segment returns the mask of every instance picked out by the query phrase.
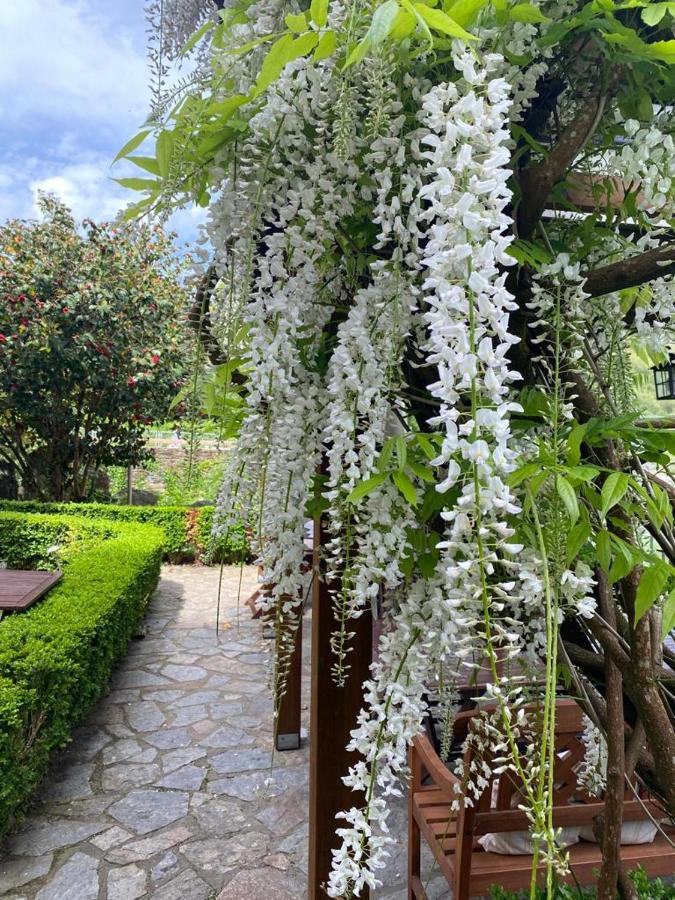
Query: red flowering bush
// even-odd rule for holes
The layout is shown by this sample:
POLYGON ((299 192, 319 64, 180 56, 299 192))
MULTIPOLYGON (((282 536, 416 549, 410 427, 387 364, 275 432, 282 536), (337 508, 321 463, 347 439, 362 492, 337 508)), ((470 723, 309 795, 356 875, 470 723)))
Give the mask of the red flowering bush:
POLYGON ((42 499, 84 499, 90 497, 101 466, 137 464, 146 458, 145 427, 164 416, 184 374, 180 327, 187 303, 179 281, 180 267, 170 240, 159 227, 98 224, 86 220, 79 230, 68 209, 53 197, 45 196, 40 199, 43 222, 10 221, 0 228, 0 457, 12 462, 20 476, 27 496, 42 499))

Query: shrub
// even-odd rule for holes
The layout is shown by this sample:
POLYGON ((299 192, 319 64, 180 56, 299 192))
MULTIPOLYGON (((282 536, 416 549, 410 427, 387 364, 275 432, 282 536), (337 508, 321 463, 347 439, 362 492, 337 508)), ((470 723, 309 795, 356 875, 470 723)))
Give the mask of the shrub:
POLYGON ((18 469, 25 493, 41 500, 91 499, 101 465, 136 465, 147 458, 147 425, 164 416, 186 373, 180 320, 187 310, 186 296, 181 284, 181 266, 170 238, 157 226, 83 223, 79 228, 65 206, 54 197, 43 196, 37 201, 44 218, 39 222, 11 220, 0 227, 0 419, 2 426, 1 456, 18 469))
POLYGON ((162 553, 163 533, 156 527, 126 523, 95 523, 82 518, 0 513, 0 555, 7 555, 23 528, 29 528, 33 537, 20 564, 25 565, 57 536, 71 538, 63 568, 63 578, 44 598, 27 611, 7 617, 0 624, 0 835, 7 831, 25 805, 45 771, 52 751, 70 741, 72 730, 102 694, 117 660, 123 655, 142 618, 149 597, 157 584, 162 553), (73 548, 82 537, 77 553, 73 548))
POLYGON ((250 560, 250 551, 243 525, 233 528, 226 536, 213 540, 211 533, 214 511, 213 507, 188 508, 184 507, 146 507, 96 503, 86 504, 62 503, 41 503, 37 501, 10 501, 0 500, 0 510, 55 514, 62 516, 75 516, 98 520, 122 521, 153 524, 161 528, 165 536, 165 557, 173 561, 183 561, 202 558, 210 562, 237 562, 250 560))

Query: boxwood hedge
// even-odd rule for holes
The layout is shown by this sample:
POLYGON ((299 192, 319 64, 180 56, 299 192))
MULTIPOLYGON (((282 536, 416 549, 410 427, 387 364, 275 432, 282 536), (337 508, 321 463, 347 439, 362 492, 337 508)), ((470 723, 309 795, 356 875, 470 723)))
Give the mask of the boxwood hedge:
POLYGON ((45 771, 52 751, 68 742, 73 728, 103 693, 116 661, 124 654, 129 640, 137 631, 149 597, 157 584, 163 551, 164 531, 151 525, 106 521, 100 522, 74 517, 0 513, 0 559, 11 559, 13 565, 27 565, 36 559, 54 563, 53 555, 58 552, 63 578, 45 597, 25 612, 9 615, 0 622, 0 835, 8 830, 22 810, 45 771))
POLYGON ((233 527, 225 537, 214 539, 211 534, 214 512, 214 507, 199 507, 129 506, 99 503, 42 503, 38 501, 16 501, 0 500, 0 510, 55 514, 66 516, 74 515, 88 518, 153 524, 161 528, 165 535, 165 556, 172 561, 184 561, 194 559, 201 559, 208 562, 238 562, 250 559, 249 545, 243 526, 233 527))

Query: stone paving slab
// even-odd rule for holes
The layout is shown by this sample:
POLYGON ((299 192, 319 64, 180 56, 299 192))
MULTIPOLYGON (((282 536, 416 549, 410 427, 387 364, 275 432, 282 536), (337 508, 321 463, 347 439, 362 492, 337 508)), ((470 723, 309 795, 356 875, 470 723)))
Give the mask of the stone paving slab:
MULTIPOLYGON (((260 625, 238 601, 239 568, 224 568, 219 637, 215 634, 215 615, 219 569, 196 566, 165 566, 145 620, 146 638, 133 641, 110 684, 110 691, 75 734, 72 744, 57 757, 21 830, 9 838, 0 852, 0 897, 10 900, 295 900, 306 897, 307 849, 307 740, 300 750, 273 754, 272 707, 269 679, 271 641, 263 639, 260 625)), ((402 839, 376 897, 405 900, 405 845, 402 839)), ((309 639, 305 639, 303 715, 306 729, 308 716, 309 639)), ((241 602, 257 587, 255 568, 243 569, 241 602)), ((405 836, 406 812, 403 802, 392 814, 393 833, 405 836)), ((433 878, 428 888, 431 900, 448 896, 443 879, 433 878)))

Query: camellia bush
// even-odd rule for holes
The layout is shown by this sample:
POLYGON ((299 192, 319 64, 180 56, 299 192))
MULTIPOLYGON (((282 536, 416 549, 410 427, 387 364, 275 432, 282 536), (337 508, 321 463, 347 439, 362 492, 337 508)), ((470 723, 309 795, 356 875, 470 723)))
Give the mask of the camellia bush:
MULTIPOLYGON (((631 367, 637 355, 648 365, 666 361, 673 332, 675 158, 673 5, 645 0, 530 0, 387 0, 373 4, 316 0, 308 4, 245 2, 209 16, 210 5, 172 3, 167 33, 199 49, 193 76, 122 152, 130 157, 143 140, 155 138, 156 155, 134 158, 149 173, 137 210, 154 210, 191 200, 209 208, 211 319, 223 353, 241 322, 250 330, 247 407, 235 461, 221 497, 222 529, 244 509, 257 537, 280 626, 276 692, 279 697, 303 590, 304 521, 320 511, 329 538, 323 552, 335 608, 334 677, 348 679, 351 622, 384 601, 385 628, 351 746, 362 758, 344 777, 355 790, 353 808, 346 810, 328 887, 331 897, 350 897, 375 884, 388 852, 387 800, 407 774, 406 750, 427 712, 427 688, 441 692, 441 719, 451 728, 456 684, 468 681, 475 666, 487 668, 494 711, 472 735, 478 754, 513 775, 531 822, 536 861, 546 862, 548 893, 567 863, 551 821, 556 690, 572 690, 586 713, 584 785, 605 799, 599 897, 636 892, 618 863, 625 778, 636 778, 675 815, 674 654, 667 638, 675 622, 675 546, 670 469, 675 433, 642 420, 631 367)), ((481 767, 462 773, 468 803, 484 789, 481 767)))
POLYGON ((52 196, 40 198, 42 222, 10 221, 0 227, 0 455, 19 472, 25 496, 42 500, 86 499, 92 496, 100 469, 108 465, 134 465, 145 459, 145 428, 157 418, 163 419, 185 373, 180 337, 181 316, 186 313, 186 301, 179 281, 180 271, 170 237, 157 227, 120 227, 86 221, 79 230, 67 208, 52 196))

